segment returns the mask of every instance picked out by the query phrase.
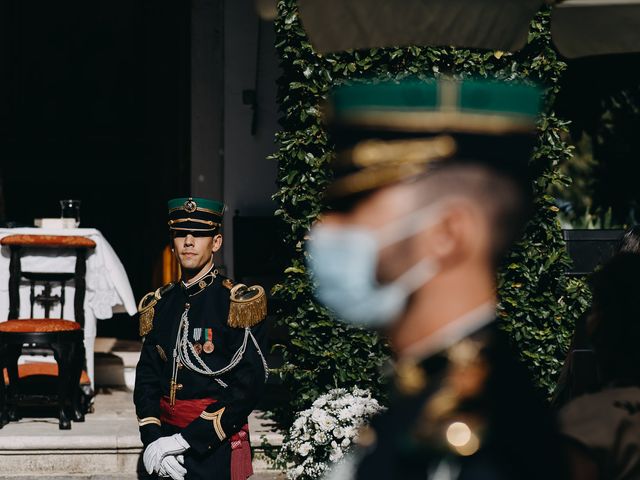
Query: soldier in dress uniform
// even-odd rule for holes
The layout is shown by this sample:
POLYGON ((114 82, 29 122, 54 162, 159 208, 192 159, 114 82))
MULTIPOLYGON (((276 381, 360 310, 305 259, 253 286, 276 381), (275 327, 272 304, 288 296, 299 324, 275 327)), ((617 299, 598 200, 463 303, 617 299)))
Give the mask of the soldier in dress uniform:
POLYGON ((134 397, 142 441, 145 447, 143 458, 145 468, 150 474, 177 479, 221 479, 244 480, 252 474, 247 418, 258 402, 267 376, 267 365, 260 346, 264 336, 262 320, 266 317, 266 299, 263 287, 236 284, 220 274, 213 262, 213 254, 223 245, 220 230, 224 205, 218 202, 199 198, 180 198, 169 201, 169 227, 172 250, 181 267, 182 280, 176 284, 172 283, 146 295, 139 304, 140 333, 144 338, 141 356, 137 367, 134 397))
POLYGON ((535 125, 540 103, 539 91, 534 87, 476 80, 430 82, 407 80, 399 82, 362 83, 340 87, 332 94, 327 115, 336 153, 332 166, 335 176, 325 195, 329 207, 310 233, 308 248, 310 266, 316 282, 318 298, 342 320, 353 325, 381 330, 388 338, 394 352, 394 372, 389 407, 360 435, 360 448, 328 476, 332 479, 524 480, 566 478, 565 462, 553 419, 523 366, 517 361, 506 334, 501 331, 496 316, 496 268, 525 223, 532 199, 527 165, 535 140, 535 125))

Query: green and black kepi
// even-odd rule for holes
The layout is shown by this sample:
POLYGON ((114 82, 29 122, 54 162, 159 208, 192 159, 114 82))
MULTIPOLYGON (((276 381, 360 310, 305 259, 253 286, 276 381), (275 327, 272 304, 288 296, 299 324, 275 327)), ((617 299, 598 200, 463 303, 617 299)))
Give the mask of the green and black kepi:
POLYGON ((528 164, 535 141, 536 122, 540 111, 540 89, 529 85, 473 79, 459 81, 449 80, 412 80, 357 83, 338 87, 330 94, 326 116, 330 136, 335 144, 336 156, 332 163, 334 178, 326 193, 326 200, 331 204, 422 174, 434 165, 446 162, 476 162, 495 169, 518 180, 523 185, 530 185, 528 164))
POLYGON ((186 198, 176 198, 168 201, 168 213, 169 217, 168 224, 170 230, 177 232, 212 232, 218 229, 222 224, 223 215, 225 207, 222 202, 196 197, 190 197, 186 198))

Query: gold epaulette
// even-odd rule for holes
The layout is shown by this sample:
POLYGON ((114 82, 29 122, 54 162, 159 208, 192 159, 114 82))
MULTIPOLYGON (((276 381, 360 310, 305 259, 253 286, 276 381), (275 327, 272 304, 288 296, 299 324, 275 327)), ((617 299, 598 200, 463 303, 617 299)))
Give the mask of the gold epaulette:
POLYGON ((150 332, 153 327, 153 320, 155 313, 155 306, 162 297, 162 295, 171 289, 176 284, 170 283, 166 285, 146 294, 141 300, 138 305, 139 319, 139 332, 140 336, 145 336, 150 332))
POLYGON ((230 288, 230 307, 228 321, 228 326, 236 328, 247 328, 252 327, 261 322, 267 315, 267 305, 266 294, 264 288, 258 285, 248 287, 243 284, 238 284, 230 288))

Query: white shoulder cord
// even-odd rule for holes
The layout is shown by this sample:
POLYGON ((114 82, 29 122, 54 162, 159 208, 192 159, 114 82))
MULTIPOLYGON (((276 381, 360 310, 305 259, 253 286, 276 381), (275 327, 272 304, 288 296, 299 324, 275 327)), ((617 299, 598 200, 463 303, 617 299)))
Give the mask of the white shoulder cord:
POLYGON ((260 357, 262 362, 265 375, 265 383, 268 379, 269 375, 269 368, 266 360, 257 341, 251 331, 250 328, 246 328, 246 330, 249 334, 256 349, 260 357))
MULTIPOLYGON (((268 377, 268 365, 256 339, 249 328, 245 328, 243 343, 234 354, 229 364, 221 369, 215 371, 211 370, 195 351, 194 347, 188 340, 189 325, 188 314, 189 308, 186 308, 182 315, 177 337, 176 341, 177 353, 180 361, 191 370, 207 376, 218 377, 230 371, 238 365, 242 359, 245 352, 249 337, 251 337, 253 343, 262 361, 265 374, 265 382, 268 377), (192 362, 191 358, 195 359, 198 365, 192 362)), ((229 385, 218 378, 214 378, 218 383, 225 388, 229 385)))

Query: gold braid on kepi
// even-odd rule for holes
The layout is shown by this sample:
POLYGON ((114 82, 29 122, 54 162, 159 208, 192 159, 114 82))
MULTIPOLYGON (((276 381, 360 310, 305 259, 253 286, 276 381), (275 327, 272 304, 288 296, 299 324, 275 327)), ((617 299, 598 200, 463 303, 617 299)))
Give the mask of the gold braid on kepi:
POLYGON ((193 197, 186 198, 177 198, 169 200, 168 205, 168 224, 170 231, 177 232, 183 231, 192 232, 209 232, 213 235, 217 232, 222 223, 225 206, 222 202, 203 198, 193 197))
POLYGON ((266 294, 264 288, 258 285, 249 287, 243 284, 237 284, 230 290, 230 308, 228 320, 228 326, 236 328, 248 328, 254 326, 266 318, 267 314, 267 307, 266 294))
POLYGON ((331 161, 332 180, 323 196, 328 205, 341 209, 350 206, 354 200, 375 190, 406 181, 429 173, 435 168, 452 165, 476 165, 496 171, 512 179, 528 193, 531 184, 529 160, 536 141, 536 126, 541 104, 541 89, 528 85, 468 78, 460 81, 451 79, 427 80, 408 78, 400 81, 387 81, 379 80, 366 83, 341 84, 332 91, 326 104, 325 117, 328 132, 335 147, 336 154, 331 161))

